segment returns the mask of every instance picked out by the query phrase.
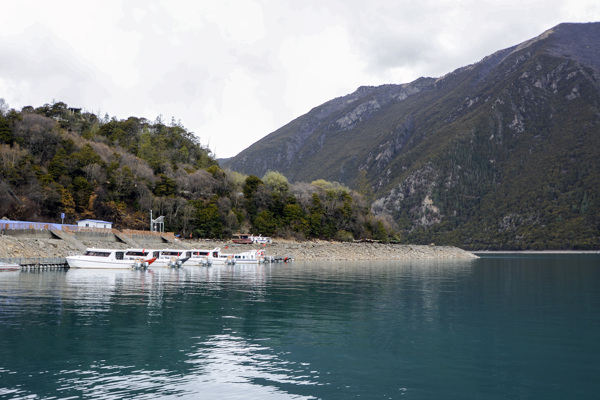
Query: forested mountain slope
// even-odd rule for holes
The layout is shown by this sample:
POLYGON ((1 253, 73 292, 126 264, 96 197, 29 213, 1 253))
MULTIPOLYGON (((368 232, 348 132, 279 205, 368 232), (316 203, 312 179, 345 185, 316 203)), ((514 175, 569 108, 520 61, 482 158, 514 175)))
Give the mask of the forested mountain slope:
POLYGON ((273 172, 262 175, 262 179, 254 175, 246 176, 219 168, 211 153, 201 145, 195 135, 173 120, 167 124, 160 117, 154 121, 133 117, 122 120, 106 116, 102 118, 58 101, 35 108, 28 106, 19 111, 12 109, 0 97, 0 219, 48 222, 62 222, 61 214, 66 214, 65 223, 72 223, 85 218, 110 220, 117 229, 150 229, 150 209, 155 217, 164 216, 165 229, 186 237, 227 238, 234 232, 241 231, 271 236, 349 240, 363 238, 374 238, 384 241, 395 240, 395 233, 384 221, 374 218, 360 195, 341 185, 321 180, 310 183, 290 184, 284 175, 273 172))
POLYGON ((352 94, 329 101, 267 136, 227 162, 228 167, 244 173, 261 174, 268 170, 279 171, 291 179, 308 181, 319 178, 341 182, 372 196, 374 214, 391 216, 405 240, 421 243, 453 244, 468 248, 517 249, 600 248, 600 51, 600 23, 562 24, 529 41, 497 52, 472 65, 456 70, 441 78, 423 78, 408 84, 360 88, 352 94))

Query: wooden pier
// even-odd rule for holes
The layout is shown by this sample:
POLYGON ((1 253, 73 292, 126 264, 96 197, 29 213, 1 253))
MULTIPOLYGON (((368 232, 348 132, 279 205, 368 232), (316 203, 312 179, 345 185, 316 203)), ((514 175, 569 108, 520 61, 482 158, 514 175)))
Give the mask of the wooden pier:
POLYGON ((66 258, 57 257, 35 258, 30 258, 15 257, 11 258, 4 258, 0 259, 0 261, 9 264, 16 264, 20 266, 22 271, 52 270, 68 269, 69 267, 66 261, 66 258))

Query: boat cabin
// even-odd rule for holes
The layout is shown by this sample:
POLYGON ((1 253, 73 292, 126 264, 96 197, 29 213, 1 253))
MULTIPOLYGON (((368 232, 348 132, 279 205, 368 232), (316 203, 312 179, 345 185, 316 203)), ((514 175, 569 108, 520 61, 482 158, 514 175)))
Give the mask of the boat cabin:
POLYGON ((232 241, 233 243, 242 244, 252 244, 253 242, 252 235, 250 234, 235 234, 233 235, 232 236, 232 241))
POLYGON ((84 256, 103 257, 107 257, 105 258, 111 257, 111 255, 117 260, 123 260, 125 252, 123 251, 119 251, 99 249, 87 249, 83 255, 84 256))

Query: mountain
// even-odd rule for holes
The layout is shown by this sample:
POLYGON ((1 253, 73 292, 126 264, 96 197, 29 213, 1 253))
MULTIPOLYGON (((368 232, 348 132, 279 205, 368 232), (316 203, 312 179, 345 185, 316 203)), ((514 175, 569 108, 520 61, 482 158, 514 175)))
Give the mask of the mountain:
POLYGON ((565 22, 530 40, 487 56, 479 62, 456 70, 440 78, 421 78, 408 84, 358 88, 354 93, 326 102, 267 136, 225 163, 232 170, 261 176, 269 170, 278 171, 293 181, 327 180, 340 182, 371 196, 373 213, 390 216, 407 240, 419 243, 451 244, 474 249, 600 249, 600 151, 600 23, 574 24, 565 22))

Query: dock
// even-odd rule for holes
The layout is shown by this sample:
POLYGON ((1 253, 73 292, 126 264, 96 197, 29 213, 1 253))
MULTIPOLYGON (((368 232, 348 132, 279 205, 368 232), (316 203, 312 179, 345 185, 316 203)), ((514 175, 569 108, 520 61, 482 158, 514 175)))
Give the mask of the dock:
POLYGON ((4 258, 0 259, 0 262, 11 264, 15 264, 19 265, 22 271, 54 270, 69 269, 68 263, 64 257, 29 258, 17 257, 10 258, 4 258))

